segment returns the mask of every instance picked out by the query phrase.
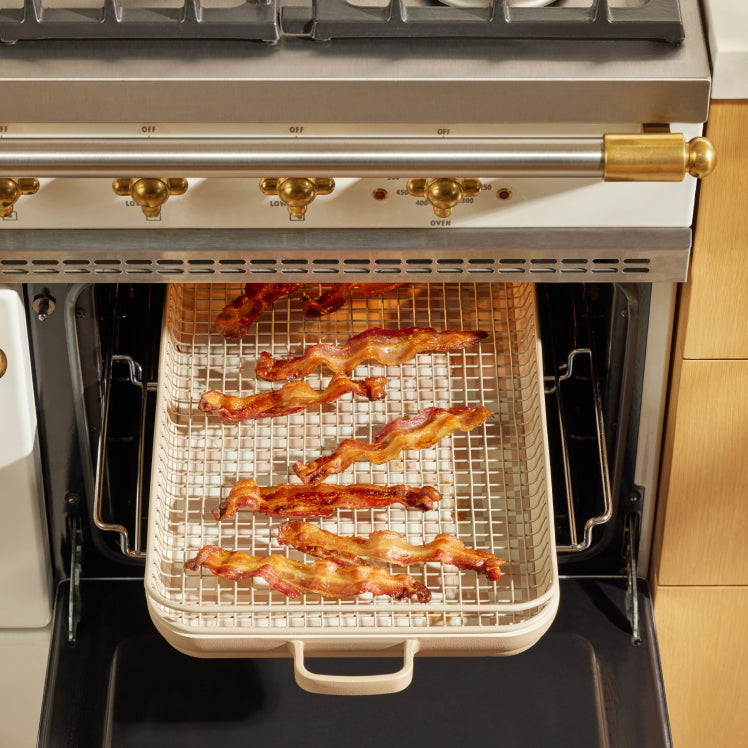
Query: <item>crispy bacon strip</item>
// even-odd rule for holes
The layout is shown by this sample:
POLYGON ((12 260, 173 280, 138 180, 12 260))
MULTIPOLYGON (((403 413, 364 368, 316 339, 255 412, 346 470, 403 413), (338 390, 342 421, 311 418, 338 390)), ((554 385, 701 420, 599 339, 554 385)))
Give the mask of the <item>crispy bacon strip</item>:
POLYGON ((485 331, 437 331, 433 328, 420 328, 413 327, 394 330, 372 328, 352 337, 342 346, 319 344, 308 347, 301 357, 275 360, 268 351, 262 352, 256 366, 256 375, 266 381, 291 380, 303 378, 323 364, 336 373, 350 372, 360 363, 369 359, 374 359, 385 365, 397 365, 409 360, 419 353, 463 350, 488 336, 485 331))
POLYGON ((294 599, 305 593, 315 593, 334 598, 355 596, 367 592, 377 595, 388 595, 396 599, 408 599, 415 596, 419 602, 428 602, 432 596, 429 590, 411 576, 406 574, 393 575, 379 566, 361 564, 343 567, 330 561, 321 560, 308 565, 279 555, 253 556, 236 551, 228 551, 214 545, 202 547, 196 557, 185 562, 185 568, 194 571, 204 567, 217 576, 236 581, 253 577, 263 577, 272 588, 294 599))
POLYGON ((293 293, 300 285, 299 283, 278 284, 272 283, 247 283, 245 287, 244 293, 228 304, 216 320, 215 326, 217 331, 226 338, 235 339, 243 337, 260 315, 278 299, 285 295, 293 293))
POLYGON ((211 390, 203 394, 198 406, 201 411, 216 413, 224 423, 233 423, 248 419, 275 417, 290 415, 311 406, 327 404, 350 392, 370 400, 382 400, 385 396, 386 377, 377 377, 367 378, 362 381, 355 381, 342 374, 334 376, 326 388, 320 392, 311 388, 307 382, 289 382, 276 392, 260 393, 246 397, 235 397, 211 390))
POLYGON ((295 473, 305 484, 316 483, 330 475, 342 472, 363 456, 375 464, 383 464, 393 459, 405 449, 422 449, 430 447, 454 430, 468 432, 480 425, 492 414, 483 406, 457 406, 449 409, 429 407, 409 419, 397 419, 386 425, 371 444, 352 439, 343 440, 332 455, 321 457, 306 465, 297 460, 293 467, 295 473))
POLYGON ((364 563, 366 559, 374 559, 406 566, 434 561, 484 573, 490 580, 498 580, 501 575, 501 566, 507 561, 485 551, 468 548, 456 536, 449 534, 439 534, 430 543, 419 546, 409 545, 402 534, 392 531, 379 531, 371 533, 368 538, 356 537, 342 537, 326 531, 311 523, 299 521, 283 522, 276 537, 281 545, 288 545, 305 553, 343 565, 364 563))
POLYGON ((343 283, 334 285, 317 299, 306 296, 304 303, 304 314, 309 317, 320 317, 336 311, 348 301, 354 289, 358 289, 363 295, 369 298, 382 295, 396 288, 410 284, 402 283, 343 283))
POLYGON ((343 485, 320 484, 313 486, 290 484, 260 488, 254 480, 249 479, 237 482, 227 497, 213 513, 219 521, 234 515, 238 510, 246 508, 259 513, 278 516, 304 517, 328 517, 337 509, 382 508, 395 504, 427 511, 434 509, 434 503, 442 500, 442 495, 432 486, 416 488, 403 485, 381 486, 367 484, 343 485))

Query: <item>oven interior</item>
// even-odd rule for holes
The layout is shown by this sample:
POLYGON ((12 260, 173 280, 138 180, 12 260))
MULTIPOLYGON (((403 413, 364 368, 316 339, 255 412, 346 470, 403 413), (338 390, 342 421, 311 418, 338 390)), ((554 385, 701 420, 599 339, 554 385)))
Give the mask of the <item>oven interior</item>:
MULTIPOLYGON (((65 734, 82 744, 158 746, 166 734, 186 745, 201 745, 209 737, 229 746, 246 744, 246 738, 274 740, 280 721, 289 724, 286 740, 334 745, 338 734, 359 733, 362 745, 443 739, 444 734, 485 741, 499 729, 519 744, 541 744, 550 733, 559 736, 558 745, 598 744, 612 736, 640 744, 659 734, 667 745, 667 715, 659 683, 650 665, 657 649, 648 594, 636 581, 635 550, 642 494, 633 481, 634 435, 651 288, 641 284, 549 284, 537 286, 562 602, 553 627, 531 650, 511 657, 419 657, 413 684, 402 694, 344 699, 345 708, 330 710, 330 697, 307 693, 294 684, 291 668, 284 658, 200 659, 179 654, 155 631, 146 609, 143 581, 151 442, 157 388, 159 339, 166 287, 158 284, 96 285, 25 286, 30 315, 38 297, 48 296, 63 313, 30 322, 44 455, 50 532, 58 584, 51 653, 39 745, 54 745, 65 734), (451 707, 454 689, 472 693, 481 718, 465 722, 451 707), (69 465, 64 500, 52 500, 59 487, 52 478, 56 458, 69 465), (408 720, 402 710, 435 708, 441 719, 408 720), (621 720, 619 709, 639 712, 634 721, 621 720), (382 723, 382 707, 398 717, 382 723), (70 363, 69 373, 59 365, 64 353, 70 363)), ((394 671, 398 662, 385 658, 313 658, 315 670, 336 674, 374 674, 394 671)))
MULTIPOLYGON (((537 300, 543 364, 557 546, 561 573, 622 574, 633 552, 630 530, 638 521, 639 488, 633 484, 631 433, 637 433, 632 404, 640 389, 649 290, 646 284, 600 284, 537 284, 537 300)), ((53 504, 49 509, 53 524, 70 523, 70 515, 77 517, 83 537, 82 575, 103 576, 114 573, 136 573, 145 556, 153 424, 158 378, 158 354, 165 286, 157 284, 97 284, 88 286, 30 287, 30 304, 48 294, 68 316, 72 398, 68 416, 75 420, 64 430, 77 432, 80 461, 77 491, 69 492, 62 512, 53 504)), ((52 365, 39 360, 51 354, 41 344, 35 348, 40 397, 61 384, 48 375, 52 365)), ((59 571, 67 575, 67 551, 58 547, 59 571)), ((44 429, 47 439, 60 439, 60 426, 44 429)), ((53 320, 51 316, 45 323, 32 326, 41 331, 53 320)))

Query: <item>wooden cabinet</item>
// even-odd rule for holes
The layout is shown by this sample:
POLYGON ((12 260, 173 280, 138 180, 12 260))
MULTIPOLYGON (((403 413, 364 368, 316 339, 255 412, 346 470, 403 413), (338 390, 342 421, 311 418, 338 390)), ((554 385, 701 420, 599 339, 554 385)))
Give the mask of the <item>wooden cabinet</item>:
POLYGON ((718 168, 701 186, 689 283, 681 289, 658 502, 653 559, 650 573, 668 705, 675 748, 734 747, 748 745, 748 647, 743 629, 748 616, 748 144, 748 101, 714 102, 706 132, 718 151, 718 168))
POLYGON ((747 701, 748 697, 748 639, 745 635, 745 622, 748 618, 748 587, 666 587, 658 588, 656 608, 658 635, 674 748, 744 748, 748 743, 747 701))
POLYGON ((665 441, 663 476, 666 504, 659 513, 659 534, 662 538, 655 555, 658 585, 748 585, 748 361, 699 361, 681 360, 676 363, 680 370, 673 379, 670 416, 665 441), (677 403, 672 397, 677 394, 677 403))
POLYGON ((687 359, 748 359, 748 101, 714 102, 710 113, 707 134, 717 150, 717 166, 714 173, 704 180, 700 188, 693 254, 688 282, 682 290, 682 356, 687 359))

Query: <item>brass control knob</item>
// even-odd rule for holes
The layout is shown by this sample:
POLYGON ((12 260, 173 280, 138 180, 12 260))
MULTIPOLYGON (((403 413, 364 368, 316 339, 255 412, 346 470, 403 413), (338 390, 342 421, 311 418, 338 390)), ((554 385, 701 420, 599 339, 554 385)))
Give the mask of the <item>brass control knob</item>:
POLYGON ((260 181, 260 189, 264 195, 277 195, 282 203, 287 206, 291 217, 295 219, 301 219, 305 215, 307 208, 318 195, 328 195, 332 193, 335 187, 334 179, 328 178, 289 177, 291 178, 265 178, 260 181))
POLYGON ((451 214, 452 209, 466 197, 472 197, 478 194, 482 187, 480 180, 471 178, 460 179, 454 178, 415 178, 408 181, 407 188, 409 194, 416 197, 425 197, 438 217, 445 218, 451 214))
POLYGON ((15 204, 22 195, 28 195, 35 194, 38 190, 40 185, 38 180, 34 178, 22 178, 18 179, 8 178, 0 178, 0 217, 7 217, 11 215, 15 204))
POLYGON ((155 178, 118 178, 113 181, 112 186, 114 192, 118 195, 130 198, 140 206, 146 217, 156 217, 160 215, 161 209, 171 195, 182 195, 188 190, 188 180, 181 178, 171 178, 167 179, 155 178))

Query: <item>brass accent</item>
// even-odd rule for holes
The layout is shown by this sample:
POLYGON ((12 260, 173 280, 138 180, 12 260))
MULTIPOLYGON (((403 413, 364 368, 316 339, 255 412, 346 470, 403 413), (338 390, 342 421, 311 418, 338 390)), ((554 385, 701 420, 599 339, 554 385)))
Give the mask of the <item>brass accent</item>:
POLYGON ((38 179, 32 178, 22 178, 18 179, 8 178, 0 178, 0 217, 7 217, 11 215, 15 204, 22 195, 28 195, 35 194, 38 190, 40 185, 38 179))
POLYGON ((501 200, 506 200, 512 197, 512 191, 507 188, 500 188, 496 193, 496 197, 501 200))
POLYGON ((307 208, 317 196, 331 194, 336 186, 333 179, 327 178, 289 177, 291 178, 265 178, 260 181, 260 189, 264 195, 277 195, 282 203, 286 205, 292 218, 301 219, 305 215, 307 208))
POLYGON ((690 175, 696 178, 702 178, 711 174, 715 167, 717 158, 716 151, 713 145, 707 138, 701 137, 695 137, 689 143, 689 154, 688 171, 690 175))
POLYGON ((682 181, 687 173, 698 178, 706 176, 713 171, 716 160, 716 152, 712 145, 706 138, 698 137, 687 143, 683 134, 658 133, 650 132, 637 134, 604 134, 604 181, 682 181))
POLYGON ((0 379, 6 373, 7 369, 7 357, 4 351, 0 348, 0 379))
POLYGON ((471 178, 460 179, 456 178, 413 178, 407 182, 407 191, 411 196, 424 197, 433 208, 434 212, 438 217, 443 218, 450 216, 452 209, 466 197, 473 197, 479 193, 482 186, 480 180, 471 178))
POLYGON ((56 304, 56 299, 50 295, 49 291, 45 289, 43 292, 35 296, 33 300, 32 307, 36 315, 37 319, 41 322, 45 321, 54 312, 56 304))
POLYGON ((155 178, 118 178, 113 181, 112 186, 114 192, 119 196, 129 197, 139 205, 146 216, 152 218, 160 215, 161 209, 171 195, 182 195, 188 190, 188 180, 181 178, 171 178, 167 179, 155 178))
POLYGON ((373 190, 372 195, 374 199, 379 201, 384 200, 388 197, 388 190, 382 187, 380 187, 373 190))

